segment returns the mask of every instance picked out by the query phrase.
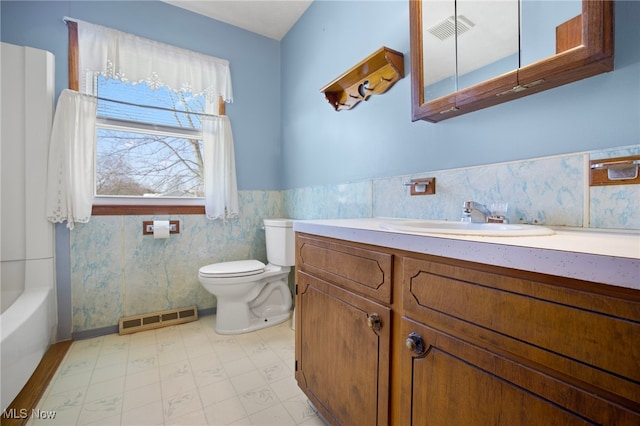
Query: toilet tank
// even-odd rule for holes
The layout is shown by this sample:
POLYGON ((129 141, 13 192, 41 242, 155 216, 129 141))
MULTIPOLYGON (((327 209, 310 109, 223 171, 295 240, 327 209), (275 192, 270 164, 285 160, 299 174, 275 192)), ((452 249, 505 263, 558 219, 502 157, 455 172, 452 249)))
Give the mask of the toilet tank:
POLYGON ((295 266, 295 240, 293 228, 293 221, 289 219, 264 219, 266 245, 267 253, 267 258, 270 263, 281 266, 295 266))

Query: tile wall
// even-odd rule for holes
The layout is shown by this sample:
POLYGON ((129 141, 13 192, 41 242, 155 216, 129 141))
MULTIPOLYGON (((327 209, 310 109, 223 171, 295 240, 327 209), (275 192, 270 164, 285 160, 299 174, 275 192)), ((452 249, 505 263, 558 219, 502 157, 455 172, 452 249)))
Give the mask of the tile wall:
POLYGON ((240 218, 226 222, 207 220, 204 215, 142 216, 95 216, 86 224, 78 224, 70 234, 72 329, 73 333, 117 325, 120 317, 194 305, 201 310, 215 307, 215 298, 202 287, 198 280, 198 268, 210 263, 242 259, 256 259, 266 262, 266 252, 262 219, 266 217, 282 217, 282 198, 279 191, 240 191, 240 218), (169 239, 155 239, 151 236, 142 234, 142 221, 156 219, 180 220, 180 233, 171 235, 169 239))
POLYGON ((624 185, 589 188, 589 160, 636 155, 640 155, 640 144, 604 151, 577 153, 557 156, 456 169, 429 171, 417 174, 375 179, 347 184, 312 187, 284 191, 283 199, 284 209, 293 219, 313 219, 375 217, 390 217, 453 220, 460 220, 464 200, 472 200, 485 204, 497 201, 506 201, 510 204, 507 215, 511 223, 530 223, 556 226, 640 229, 640 189, 638 185, 624 185), (436 177, 436 195, 411 196, 409 188, 403 185, 409 180, 423 177, 436 177))
POLYGON ((142 235, 142 221, 169 218, 142 216, 96 216, 87 225, 78 225, 71 233, 71 274, 72 324, 74 333, 115 326, 120 317, 197 304, 200 310, 215 307, 215 298, 202 288, 197 277, 198 267, 209 263, 252 258, 267 262, 262 219, 266 217, 289 217, 295 219, 318 219, 372 217, 395 217, 460 220, 462 201, 473 200, 484 203, 501 200, 509 202, 508 217, 512 223, 525 222, 557 226, 640 229, 640 185, 625 185, 589 188, 588 160, 635 155, 640 155, 640 144, 610 150, 572 154, 458 169, 433 171, 412 175, 367 180, 336 185, 317 186, 281 191, 240 191, 240 219, 224 223, 208 220, 203 216, 186 215, 169 217, 181 221, 181 233, 165 241, 142 235), (436 195, 410 196, 403 182, 420 177, 436 177, 436 195))

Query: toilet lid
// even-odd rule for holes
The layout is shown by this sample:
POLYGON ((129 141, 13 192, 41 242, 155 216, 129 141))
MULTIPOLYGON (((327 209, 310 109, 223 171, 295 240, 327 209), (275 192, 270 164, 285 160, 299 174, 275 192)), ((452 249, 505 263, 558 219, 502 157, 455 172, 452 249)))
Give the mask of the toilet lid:
POLYGON ((236 277, 254 275, 264 272, 265 264, 257 260, 242 260, 240 261, 234 261, 211 264, 202 267, 199 271, 201 276, 212 277, 236 277))

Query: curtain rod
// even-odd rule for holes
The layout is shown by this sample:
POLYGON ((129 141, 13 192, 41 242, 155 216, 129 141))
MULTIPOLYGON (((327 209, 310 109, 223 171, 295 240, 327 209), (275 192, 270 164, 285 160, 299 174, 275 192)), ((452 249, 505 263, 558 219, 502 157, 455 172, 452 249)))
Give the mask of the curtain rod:
POLYGON ((73 22, 77 23, 80 21, 77 19, 66 16, 63 16, 62 21, 66 24, 69 22, 73 22))

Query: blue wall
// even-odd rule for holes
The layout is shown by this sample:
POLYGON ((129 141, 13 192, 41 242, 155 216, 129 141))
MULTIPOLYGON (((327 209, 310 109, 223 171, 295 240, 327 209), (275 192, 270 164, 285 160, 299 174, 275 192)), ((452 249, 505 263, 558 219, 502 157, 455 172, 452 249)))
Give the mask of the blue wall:
POLYGON ((70 16, 228 59, 231 63, 235 102, 226 108, 232 120, 236 147, 239 189, 288 189, 320 184, 332 184, 370 178, 491 163, 634 144, 640 142, 640 25, 640 1, 616 1, 616 68, 613 72, 439 123, 411 122, 410 99, 408 1, 334 1, 316 0, 281 43, 157 1, 98 2, 92 1, 1 2, 1 41, 50 50, 56 55, 56 84, 58 92, 67 86, 67 31, 61 17, 70 16), (383 45, 405 54, 405 77, 384 95, 377 96, 349 111, 335 112, 318 90, 383 45))
POLYGON ((67 50, 67 28, 62 19, 66 16, 109 27, 225 59, 230 61, 235 102, 227 105, 226 111, 232 122, 237 163, 238 186, 240 190, 270 190, 280 188, 281 143, 280 124, 280 43, 276 41, 159 1, 4 1, 0 3, 1 26, 1 41, 48 50, 54 53, 56 65, 56 93, 68 87, 67 50))
POLYGON ((640 142, 640 44, 640 2, 618 1, 615 8, 615 71, 438 123, 410 122, 409 1, 319 1, 313 3, 282 42, 282 65, 283 187, 289 188, 357 181, 363 179, 453 168, 635 144, 640 142), (402 52, 405 57, 405 77, 383 95, 372 97, 351 110, 335 112, 318 90, 383 45, 402 52))

